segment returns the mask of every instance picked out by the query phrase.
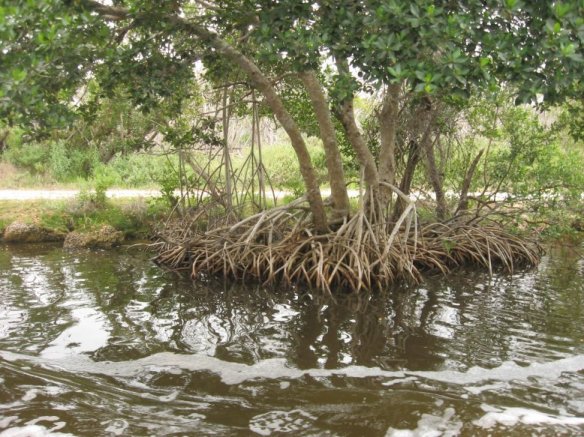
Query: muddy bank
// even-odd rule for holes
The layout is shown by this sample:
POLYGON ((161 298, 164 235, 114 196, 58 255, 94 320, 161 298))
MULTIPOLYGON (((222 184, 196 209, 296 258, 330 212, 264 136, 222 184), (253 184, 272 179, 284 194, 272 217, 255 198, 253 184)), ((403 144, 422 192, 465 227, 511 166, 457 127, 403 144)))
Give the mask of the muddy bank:
POLYGON ((156 224, 162 221, 168 210, 166 204, 159 200, 139 198, 123 199, 109 199, 99 202, 92 198, 83 199, 78 198, 71 200, 0 200, 0 241, 13 244, 53 242, 64 242, 65 247, 86 247, 107 248, 114 247, 122 242, 147 239, 155 233, 156 224))
POLYGON ((0 239, 8 243, 33 243, 54 242, 63 241, 65 238, 65 234, 54 230, 45 228, 34 224, 20 222, 16 221, 8 225, 2 234, 0 239))
POLYGON ((119 246, 127 239, 125 234, 121 231, 116 230, 113 226, 107 225, 103 225, 96 229, 81 231, 72 231, 67 233, 61 232, 34 224, 19 222, 12 222, 0 235, 0 241, 13 244, 58 242, 63 242, 64 249, 91 248, 109 249, 119 246))

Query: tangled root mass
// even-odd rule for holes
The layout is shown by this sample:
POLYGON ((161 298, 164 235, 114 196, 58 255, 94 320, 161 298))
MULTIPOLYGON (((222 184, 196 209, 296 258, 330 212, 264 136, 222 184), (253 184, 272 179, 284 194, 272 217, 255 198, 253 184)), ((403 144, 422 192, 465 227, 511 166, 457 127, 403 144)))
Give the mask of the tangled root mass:
POLYGON ((398 281, 420 282, 422 272, 437 271, 445 274, 455 267, 471 265, 480 266, 492 272, 496 266, 512 273, 515 268, 536 265, 542 253, 541 246, 510 233, 495 223, 481 224, 457 221, 447 225, 438 223, 419 226, 414 205, 411 201, 397 221, 381 220, 386 215, 374 208, 360 208, 357 213, 324 235, 311 232, 303 199, 298 199, 290 204, 259 213, 231 225, 219 225, 205 231, 193 231, 183 222, 157 244, 158 254, 155 259, 157 263, 173 270, 189 271, 193 279, 203 276, 222 276, 238 280, 252 280, 267 284, 279 283, 304 285, 331 293, 342 290, 355 292, 385 288, 398 281))

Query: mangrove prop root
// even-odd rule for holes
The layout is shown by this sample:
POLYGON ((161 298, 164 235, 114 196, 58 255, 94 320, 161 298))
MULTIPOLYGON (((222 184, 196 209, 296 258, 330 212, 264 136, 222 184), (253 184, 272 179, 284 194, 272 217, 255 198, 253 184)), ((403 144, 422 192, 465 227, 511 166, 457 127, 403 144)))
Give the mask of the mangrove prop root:
POLYGON ((445 274, 453 268, 470 264, 484 267, 491 272, 496 265, 511 273, 518 266, 531 266, 538 263, 542 252, 538 245, 515 236, 495 225, 460 224, 436 224, 419 227, 416 221, 415 208, 411 202, 395 223, 381 222, 362 209, 336 229, 324 234, 315 234, 310 231, 308 214, 302 206, 304 199, 299 199, 291 204, 262 212, 232 225, 223 226, 203 232, 181 233, 181 243, 169 243, 177 239, 169 238, 157 245, 158 253, 155 259, 157 263, 173 270, 190 270, 192 277, 209 276, 222 276, 239 280, 252 280, 267 284, 281 283, 302 284, 331 293, 337 290, 361 291, 385 288, 399 280, 419 282, 423 271, 437 271, 445 274))

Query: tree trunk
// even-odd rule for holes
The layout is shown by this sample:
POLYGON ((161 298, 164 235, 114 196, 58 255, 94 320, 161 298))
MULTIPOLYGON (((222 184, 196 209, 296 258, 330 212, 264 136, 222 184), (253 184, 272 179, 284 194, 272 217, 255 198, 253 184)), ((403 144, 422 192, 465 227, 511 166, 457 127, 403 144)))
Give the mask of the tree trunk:
MULTIPOLYGON (((348 139, 356 153, 357 158, 364 173, 365 183, 367 189, 377 191, 379 184, 379 177, 374 158, 365 141, 357 125, 354 113, 353 100, 352 95, 341 102, 337 111, 337 116, 345 131, 348 139)), ((341 59, 337 58, 336 63, 339 74, 349 76, 350 74, 349 67, 346 59, 341 59)))
POLYGON ((0 133, 0 154, 1 154, 5 151, 7 147, 7 143, 6 141, 9 135, 10 131, 7 129, 0 133))
MULTIPOLYGON (((411 141, 409 145, 408 158, 402 179, 399 186, 400 191, 407 195, 410 193, 415 170, 420 160, 420 145, 415 141, 411 141)), ((398 196, 393 213, 393 221, 396 221, 402 214, 406 205, 403 199, 398 196)))
POLYGON ((229 127, 230 111, 228 108, 230 101, 228 94, 228 88, 223 89, 223 104, 222 113, 223 135, 224 142, 223 147, 223 156, 225 175, 225 187, 226 203, 229 215, 232 211, 232 171, 231 158, 229 148, 229 127))
POLYGON ((359 162, 364 171, 365 183, 367 189, 372 189, 376 190, 379 184, 379 178, 374 158, 369 149, 356 123, 352 100, 346 100, 341 106, 338 111, 338 116, 345 130, 348 139, 356 153, 359 162))
POLYGON ((430 117, 428 127, 425 135, 422 141, 421 146, 425 153, 428 175, 436 196, 436 212, 438 220, 442 221, 446 219, 447 212, 447 208, 445 196, 443 188, 442 176, 440 174, 437 165, 434 152, 434 143, 432 140, 430 132, 431 132, 433 121, 433 117, 430 117))
POLYGON ((460 194, 460 198, 457 209, 455 215, 461 212, 467 211, 468 207, 468 192, 477 166, 484 152, 484 149, 481 149, 475 157, 471 163, 467 171, 462 185, 460 194))
MULTIPOLYGON (((380 181, 395 185, 396 162, 395 161, 397 125, 398 121, 400 84, 391 84, 387 89, 383 101, 383 105, 378 117, 380 133, 380 147, 378 168, 380 181)), ((392 194, 390 189, 382 185, 381 192, 381 200, 384 204, 388 203, 392 194)))
POLYGON ((347 192, 340 151, 337 143, 335 131, 327 101, 323 90, 313 70, 300 73, 300 76, 311 100, 320 129, 320 135, 322 140, 325 153, 329 179, 331 187, 331 194, 334 214, 335 218, 342 218, 348 216, 350 209, 349 198, 347 192))

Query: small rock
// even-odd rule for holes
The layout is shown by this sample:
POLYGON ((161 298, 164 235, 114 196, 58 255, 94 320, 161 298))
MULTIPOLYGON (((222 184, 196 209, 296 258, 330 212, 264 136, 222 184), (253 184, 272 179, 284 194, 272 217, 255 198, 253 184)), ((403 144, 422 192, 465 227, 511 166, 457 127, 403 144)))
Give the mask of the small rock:
POLYGON ((32 243, 49 242, 62 241, 65 236, 61 233, 32 224, 19 222, 14 222, 7 226, 4 232, 3 238, 5 242, 18 243, 32 243))
POLYGON ((103 225, 102 227, 94 231, 82 232, 75 231, 71 232, 65 237, 64 248, 72 249, 79 248, 92 248, 109 249, 113 247, 118 246, 124 241, 124 234, 109 225, 103 225))

